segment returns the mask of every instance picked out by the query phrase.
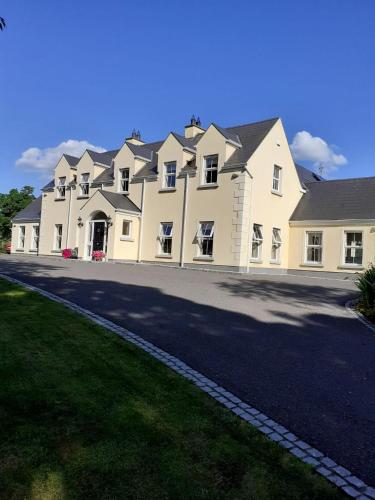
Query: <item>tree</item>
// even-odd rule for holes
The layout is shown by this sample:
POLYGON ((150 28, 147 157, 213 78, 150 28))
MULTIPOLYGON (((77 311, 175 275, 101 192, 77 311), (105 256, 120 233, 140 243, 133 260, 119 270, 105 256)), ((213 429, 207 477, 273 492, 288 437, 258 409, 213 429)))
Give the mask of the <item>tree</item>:
POLYGON ((3 31, 6 26, 6 24, 4 18, 0 17, 0 30, 3 31))
POLYGON ((19 211, 26 207, 29 203, 35 199, 33 194, 34 188, 30 186, 24 186, 21 190, 15 189, 11 189, 8 194, 0 194, 0 240, 9 239, 11 235, 11 220, 19 211))

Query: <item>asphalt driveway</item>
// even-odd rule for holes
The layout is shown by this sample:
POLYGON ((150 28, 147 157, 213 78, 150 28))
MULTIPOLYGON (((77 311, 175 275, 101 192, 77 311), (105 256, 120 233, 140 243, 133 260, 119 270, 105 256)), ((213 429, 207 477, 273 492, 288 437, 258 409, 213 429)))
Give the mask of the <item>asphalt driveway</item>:
POLYGON ((349 468, 369 484, 375 485, 375 335, 344 309, 345 302, 357 294, 351 280, 334 280, 288 276, 252 276, 185 270, 143 265, 87 263, 35 257, 0 256, 0 271, 66 298, 124 326, 176 356, 222 385, 285 426, 341 464, 349 468))

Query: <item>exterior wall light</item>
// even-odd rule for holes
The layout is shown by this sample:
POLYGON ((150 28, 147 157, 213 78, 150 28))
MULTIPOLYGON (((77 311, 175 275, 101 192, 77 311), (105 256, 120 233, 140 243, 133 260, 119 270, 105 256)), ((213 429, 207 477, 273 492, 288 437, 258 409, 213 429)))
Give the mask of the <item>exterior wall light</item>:
POLYGON ((110 216, 106 219, 107 225, 109 227, 111 227, 113 224, 112 219, 110 216))

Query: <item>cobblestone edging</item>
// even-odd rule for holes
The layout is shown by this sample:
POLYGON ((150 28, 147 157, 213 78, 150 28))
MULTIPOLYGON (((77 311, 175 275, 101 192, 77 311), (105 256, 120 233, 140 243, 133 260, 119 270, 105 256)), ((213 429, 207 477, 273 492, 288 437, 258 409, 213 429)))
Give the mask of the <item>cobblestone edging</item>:
MULTIPOLYGON (((375 488, 366 485, 363 481, 319 451, 300 439, 288 430, 255 408, 244 402, 239 398, 189 366, 180 360, 126 329, 98 315, 67 300, 4 274, 0 274, 0 278, 4 279, 36 292, 56 302, 61 303, 70 309, 80 314, 111 331, 145 351, 158 360, 193 383, 232 412, 255 427, 270 439, 286 449, 297 458, 310 465, 321 475, 341 489, 350 497, 362 500, 375 500, 375 488)), ((354 313, 348 303, 347 309, 354 313)), ((371 324, 373 332, 375 329, 371 324)))
POLYGON ((357 304, 358 300, 351 300, 347 302, 346 301, 345 307, 348 312, 355 317, 362 323, 370 330, 374 333, 375 333, 375 324, 371 322, 361 313, 355 309, 355 305, 357 304))

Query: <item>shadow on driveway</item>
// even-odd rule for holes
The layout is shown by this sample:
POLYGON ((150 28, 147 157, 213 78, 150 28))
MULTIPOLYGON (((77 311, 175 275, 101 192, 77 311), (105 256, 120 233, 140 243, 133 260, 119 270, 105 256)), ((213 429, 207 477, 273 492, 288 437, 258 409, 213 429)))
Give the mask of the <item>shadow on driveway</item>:
MULTIPOLYGON (((337 461, 355 472, 370 484, 375 484, 375 336, 359 322, 337 306, 352 296, 353 290, 295 280, 258 278, 219 278, 210 276, 208 289, 217 294, 224 305, 228 299, 244 301, 239 306, 245 313, 203 303, 193 295, 190 300, 165 291, 165 283, 158 286, 146 286, 130 282, 134 269, 129 271, 129 282, 121 282, 118 276, 121 266, 107 264, 95 269, 89 263, 83 273, 81 262, 68 265, 44 261, 39 262, 0 258, 0 271, 42 288, 87 308, 129 329, 181 359, 258 408, 337 461), (258 310, 251 311, 251 304, 264 302, 263 315, 270 319, 266 321, 259 320, 258 310), (295 309, 287 309, 292 302, 295 309), (293 311, 298 307, 298 317, 293 311)), ((199 273, 191 277, 183 271, 173 270, 183 280, 199 281, 199 273)), ((170 270, 165 270, 165 279, 177 276, 170 270)), ((150 268, 150 283, 154 271, 150 268)))

